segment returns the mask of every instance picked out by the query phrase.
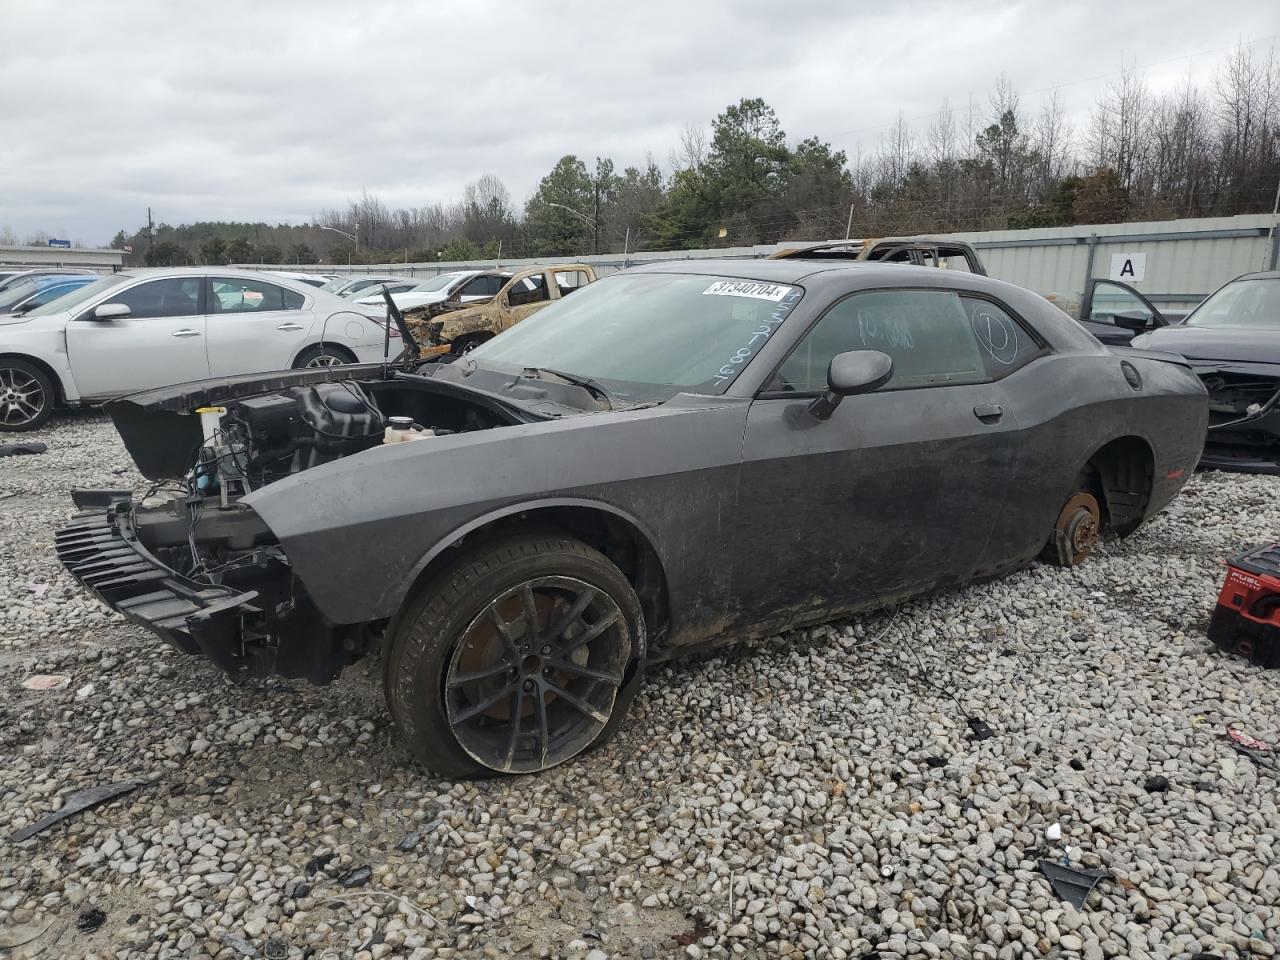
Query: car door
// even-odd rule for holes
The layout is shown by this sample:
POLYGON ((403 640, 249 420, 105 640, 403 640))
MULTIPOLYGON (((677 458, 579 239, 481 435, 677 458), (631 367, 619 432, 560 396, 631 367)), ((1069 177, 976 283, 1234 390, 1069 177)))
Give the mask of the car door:
MULTIPOLYGON (((1016 417, 1000 384, 987 370, 981 328, 958 293, 941 289, 857 292, 832 306, 783 362, 749 409, 735 534, 744 548, 737 551, 734 594, 741 598, 747 620, 776 620, 779 627, 870 602, 882 602, 971 578, 981 567, 987 540, 1001 511, 1016 464, 1016 417), (826 386, 826 371, 833 355, 866 348, 888 353, 896 365, 892 380, 875 392, 846 398, 824 422, 807 413, 807 407, 826 386)), ((1008 350, 997 332, 996 347, 1008 350)))
POLYGON ((201 278, 176 276, 150 280, 114 292, 67 323, 66 331, 69 361, 80 396, 92 400, 207 378, 210 373, 205 342, 205 320, 201 278), (129 314, 112 319, 95 319, 94 311, 109 304, 127 306, 129 314))
POLYGON ((1149 329, 1168 324, 1158 309, 1138 291, 1124 283, 1105 279, 1092 279, 1089 284, 1081 309, 1081 323, 1102 343, 1117 345, 1126 345, 1137 335, 1137 331, 1118 325, 1115 321, 1115 314, 1123 312, 1135 312, 1147 316, 1149 329))
POLYGON ((207 279, 209 311, 207 329, 209 366, 212 376, 226 376, 288 369, 305 344, 316 316, 308 307, 310 300, 301 293, 263 279, 213 276, 207 279))
POLYGON ((557 298, 557 291, 553 291, 554 281, 551 277, 551 270, 518 275, 509 283, 503 296, 504 301, 501 322, 503 330, 507 329, 548 304, 553 299, 557 298))

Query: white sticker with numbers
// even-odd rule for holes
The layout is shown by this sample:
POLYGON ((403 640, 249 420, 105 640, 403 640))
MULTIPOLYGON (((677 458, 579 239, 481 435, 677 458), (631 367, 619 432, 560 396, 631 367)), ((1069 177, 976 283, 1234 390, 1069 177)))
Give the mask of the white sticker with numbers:
POLYGON ((791 290, 790 286, 777 284, 748 281, 717 281, 703 291, 703 295, 733 296, 765 300, 775 302, 781 301, 791 290))

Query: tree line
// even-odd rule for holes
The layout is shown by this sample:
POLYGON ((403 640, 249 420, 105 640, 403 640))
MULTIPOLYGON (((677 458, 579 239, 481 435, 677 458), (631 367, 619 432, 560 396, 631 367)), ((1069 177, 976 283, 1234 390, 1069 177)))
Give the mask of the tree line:
POLYGON ((393 209, 367 192, 343 209, 323 211, 305 226, 200 222, 117 234, 112 246, 132 246, 139 260, 155 265, 243 262, 289 264, 493 259, 748 245, 792 238, 822 238, 1047 226, 1270 212, 1280 177, 1280 66, 1272 48, 1262 55, 1243 43, 1221 62, 1205 88, 1188 81, 1174 92, 1154 95, 1138 70, 1127 65, 1107 84, 1084 124, 1073 130, 1056 90, 1030 110, 1007 79, 1000 77, 985 102, 942 103, 932 117, 912 123, 901 114, 874 151, 852 157, 816 136, 789 138, 773 108, 754 97, 729 106, 707 127, 686 126, 662 165, 653 157, 619 171, 611 158, 562 156, 521 205, 495 175, 480 176, 455 203, 393 209))

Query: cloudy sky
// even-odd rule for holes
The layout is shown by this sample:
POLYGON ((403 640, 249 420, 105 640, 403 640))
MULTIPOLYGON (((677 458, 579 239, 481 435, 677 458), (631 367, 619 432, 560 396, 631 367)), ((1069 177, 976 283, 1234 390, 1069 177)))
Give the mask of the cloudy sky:
POLYGON ((560 155, 612 156, 620 169, 652 153, 663 164, 685 124, 707 125, 728 103, 759 95, 775 108, 791 140, 815 134, 850 152, 874 150, 900 111, 923 130, 944 96, 955 106, 986 98, 998 74, 1007 75, 1032 113, 1054 87, 1079 123, 1124 61, 1136 63, 1156 91, 1192 78, 1207 84, 1222 56, 1241 40, 1263 54, 1280 33, 1276 0, 1172 0, 860 4, 649 0, 645 3, 341 2, 162 2, 0 2, 0 34, 8 39, 0 68, 0 224, 23 238, 38 229, 96 246, 145 222, 148 205, 159 222, 227 219, 298 223, 369 191, 393 207, 455 200, 466 182, 486 172, 498 175, 521 204, 560 155))

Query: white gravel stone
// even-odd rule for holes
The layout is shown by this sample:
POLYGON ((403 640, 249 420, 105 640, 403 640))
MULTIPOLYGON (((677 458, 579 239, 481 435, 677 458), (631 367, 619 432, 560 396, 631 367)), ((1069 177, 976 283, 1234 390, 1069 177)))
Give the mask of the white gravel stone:
POLYGON ((1188 958, 1198 952, 1270 957, 1280 943, 1280 825, 1276 775, 1231 752, 1222 735, 1229 724, 1280 745, 1275 675, 1215 651, 1202 633, 1229 555, 1280 533, 1280 479, 1204 473, 1149 527, 1068 572, 1038 564, 999 580, 653 670, 615 743, 540 777, 453 784, 415 768, 385 715, 377 660, 357 665, 326 689, 275 679, 236 687, 209 664, 178 654, 88 597, 57 563, 50 540, 70 512, 70 487, 144 486, 104 417, 65 415, 30 437, 50 443, 47 455, 0 460, 0 823, 7 834, 59 807, 75 789, 129 778, 155 782, 0 852, 0 929, 61 929, 98 904, 108 922, 56 949, 100 957, 239 956, 339 957, 858 957, 862 956, 1188 958), (1038 870, 1038 860, 1063 858, 1109 873, 1081 912, 1062 903, 1038 870), (33 673, 68 674, 68 688, 36 693, 20 686, 33 673), (962 711, 990 723, 995 737, 973 741, 962 711), (367 885, 345 889, 337 879, 367 865, 374 873, 367 885), (1148 794, 1143 784, 1158 772, 1170 789, 1148 794))

